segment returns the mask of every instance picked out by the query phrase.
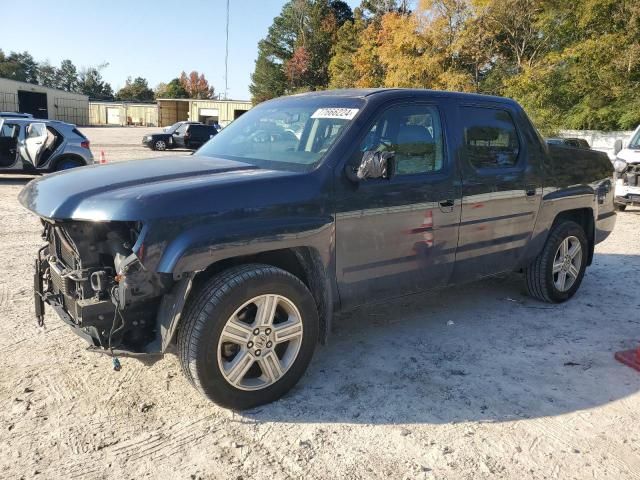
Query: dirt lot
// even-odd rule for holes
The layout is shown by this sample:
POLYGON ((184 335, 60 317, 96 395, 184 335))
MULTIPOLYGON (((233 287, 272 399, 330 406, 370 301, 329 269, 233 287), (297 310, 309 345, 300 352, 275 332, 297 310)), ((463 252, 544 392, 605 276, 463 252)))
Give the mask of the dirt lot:
POLYGON ((101 151, 104 152, 107 163, 135 159, 179 155, 189 155, 192 151, 180 149, 170 150, 162 152, 152 150, 142 146, 142 138, 147 134, 162 132, 162 128, 157 127, 152 128, 142 127, 121 128, 117 127, 90 127, 81 129, 84 134, 89 138, 94 156, 97 162, 99 160, 101 151))
MULTIPOLYGON (((640 479, 640 374, 612 359, 614 351, 635 346, 640 338, 640 233, 640 209, 620 213, 614 234, 601 246, 577 296, 567 304, 551 306, 526 298, 516 275, 355 311, 338 319, 328 347, 319 347, 309 370, 295 390, 277 403, 239 414, 218 408, 201 398, 181 376, 177 359, 170 355, 150 368, 125 358, 121 372, 112 371, 110 358, 85 351, 85 345, 49 311, 44 332, 34 326, 32 300, 32 258, 40 242, 38 221, 19 206, 16 197, 26 180, 0 176, 0 361, 0 478, 133 478, 211 479, 288 478, 320 479, 391 478, 406 479, 551 478, 640 479)), ((111 161, 151 155, 138 144, 144 129, 86 129, 96 155, 103 148, 111 161)))

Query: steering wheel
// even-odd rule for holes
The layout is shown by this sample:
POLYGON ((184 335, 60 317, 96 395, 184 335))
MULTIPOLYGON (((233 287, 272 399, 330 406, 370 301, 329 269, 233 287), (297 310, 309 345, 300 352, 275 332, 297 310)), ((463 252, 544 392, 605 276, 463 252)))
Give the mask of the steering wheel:
POLYGON ((252 141, 256 143, 267 143, 271 142, 271 135, 265 130, 258 130, 251 135, 252 141))

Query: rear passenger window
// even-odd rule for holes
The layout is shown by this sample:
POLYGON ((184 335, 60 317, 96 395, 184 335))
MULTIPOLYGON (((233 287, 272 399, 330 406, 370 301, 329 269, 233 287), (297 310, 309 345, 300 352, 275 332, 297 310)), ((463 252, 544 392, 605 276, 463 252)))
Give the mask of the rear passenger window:
POLYGON ((463 152, 468 162, 477 169, 489 169, 514 167, 518 161, 520 146, 515 126, 510 114, 506 111, 498 109, 475 107, 461 107, 461 117, 464 130, 464 145, 463 152))
POLYGON ((385 111, 374 123, 360 148, 360 152, 369 151, 395 151, 396 174, 403 175, 438 172, 443 168, 444 145, 443 135, 438 110, 434 107, 423 105, 406 105, 392 107, 385 111))
POLYGON ((82 138, 86 140, 88 138, 77 129, 75 127, 72 131, 73 133, 82 138))

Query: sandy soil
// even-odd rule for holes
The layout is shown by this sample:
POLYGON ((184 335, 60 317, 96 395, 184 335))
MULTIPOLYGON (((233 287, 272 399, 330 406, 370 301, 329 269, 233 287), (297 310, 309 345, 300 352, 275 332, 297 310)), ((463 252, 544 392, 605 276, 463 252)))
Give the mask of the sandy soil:
MULTIPOLYGON (((0 176, 0 361, 0 478, 80 478, 271 479, 388 478, 408 479, 549 478, 640 479, 640 373, 614 361, 614 351, 635 346, 640 338, 640 299, 638 295, 640 260, 640 209, 620 213, 614 234, 601 246, 578 294, 569 303, 553 306, 524 297, 519 276, 514 275, 355 311, 338 319, 329 346, 318 348, 309 370, 295 390, 279 402, 239 414, 216 407, 199 396, 181 375, 177 359, 170 355, 150 368, 125 358, 121 372, 112 371, 110 358, 86 351, 84 343, 48 311, 46 331, 35 328, 32 301, 32 259, 40 242, 38 220, 21 208, 15 198, 26 180, 0 176)), ((115 159, 149 156, 138 144, 142 129, 86 129, 96 153, 101 148, 115 159)))

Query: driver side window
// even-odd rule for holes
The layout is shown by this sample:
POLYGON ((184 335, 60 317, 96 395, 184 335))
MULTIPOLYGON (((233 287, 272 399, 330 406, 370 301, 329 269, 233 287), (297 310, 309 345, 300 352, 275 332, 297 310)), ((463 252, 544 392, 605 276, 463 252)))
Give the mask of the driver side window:
POLYGON ((375 121, 360 147, 360 151, 390 151, 395 152, 396 175, 404 175, 434 173, 443 170, 444 142, 439 113, 435 107, 424 105, 403 105, 389 108, 375 121))

